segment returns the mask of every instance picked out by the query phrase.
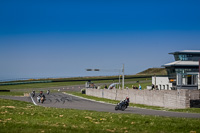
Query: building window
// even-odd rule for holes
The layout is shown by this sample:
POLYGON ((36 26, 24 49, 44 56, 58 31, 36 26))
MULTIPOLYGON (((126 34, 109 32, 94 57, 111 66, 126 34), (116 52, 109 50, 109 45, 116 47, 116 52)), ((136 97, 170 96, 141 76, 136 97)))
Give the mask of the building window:
POLYGON ((176 61, 180 61, 179 60, 183 61, 194 60, 195 59, 192 54, 175 54, 174 57, 176 61))
POLYGON ((178 73, 177 76, 177 85, 198 85, 198 75, 196 74, 182 74, 178 73))

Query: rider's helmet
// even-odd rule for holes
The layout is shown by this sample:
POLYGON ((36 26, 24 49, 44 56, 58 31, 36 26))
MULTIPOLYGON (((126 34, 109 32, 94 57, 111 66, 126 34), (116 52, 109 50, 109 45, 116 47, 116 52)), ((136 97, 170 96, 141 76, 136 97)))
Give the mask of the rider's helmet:
POLYGON ((129 97, 127 96, 125 100, 129 102, 129 97))

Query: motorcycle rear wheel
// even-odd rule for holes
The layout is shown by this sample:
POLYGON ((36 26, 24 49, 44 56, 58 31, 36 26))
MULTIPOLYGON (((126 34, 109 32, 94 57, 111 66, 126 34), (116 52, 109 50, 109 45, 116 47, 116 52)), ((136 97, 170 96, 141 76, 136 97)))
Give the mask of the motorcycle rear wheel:
POLYGON ((127 106, 123 105, 121 110, 123 111, 127 108, 125 107, 127 106))
POLYGON ((118 104, 116 107, 115 105, 115 110, 118 110, 119 108, 118 104))

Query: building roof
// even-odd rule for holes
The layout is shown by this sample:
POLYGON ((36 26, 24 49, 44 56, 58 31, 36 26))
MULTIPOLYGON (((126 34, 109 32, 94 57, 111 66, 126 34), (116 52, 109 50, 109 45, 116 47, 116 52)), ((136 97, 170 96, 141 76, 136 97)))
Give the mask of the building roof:
POLYGON ((163 65, 163 67, 176 66, 199 66, 199 61, 176 61, 174 62, 173 62, 163 65))
POLYGON ((178 51, 170 53, 168 54, 180 54, 178 53, 183 54, 200 54, 200 50, 181 50, 183 51, 178 51))

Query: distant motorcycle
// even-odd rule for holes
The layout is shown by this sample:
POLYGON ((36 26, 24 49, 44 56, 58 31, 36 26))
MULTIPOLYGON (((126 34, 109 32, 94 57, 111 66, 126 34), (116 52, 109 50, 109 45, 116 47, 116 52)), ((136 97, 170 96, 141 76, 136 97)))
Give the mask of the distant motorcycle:
POLYGON ((35 92, 34 90, 31 94, 32 98, 33 97, 35 96, 35 92))
POLYGON ((47 90, 47 95, 51 94, 50 93, 50 90, 47 90))
POLYGON ((120 110, 124 111, 128 106, 128 102, 124 100, 122 101, 115 106, 115 110, 120 110))

